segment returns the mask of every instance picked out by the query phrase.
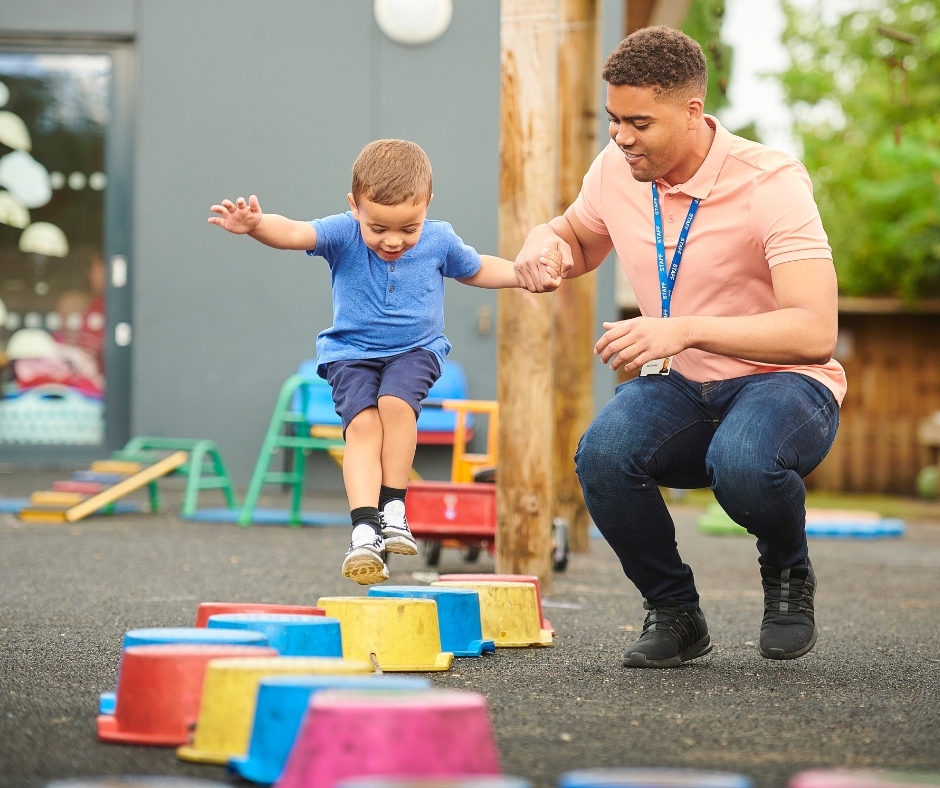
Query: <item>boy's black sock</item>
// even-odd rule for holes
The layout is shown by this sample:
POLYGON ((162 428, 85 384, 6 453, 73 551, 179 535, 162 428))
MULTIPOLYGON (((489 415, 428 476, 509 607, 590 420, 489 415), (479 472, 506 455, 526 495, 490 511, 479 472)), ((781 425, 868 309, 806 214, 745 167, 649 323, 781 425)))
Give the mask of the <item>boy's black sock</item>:
POLYGON ((351 510, 350 514, 353 528, 361 524, 368 524, 377 534, 381 534, 381 522, 379 516, 379 510, 375 507, 359 507, 351 510))
POLYGON ((393 500, 399 500, 404 501, 408 490, 404 489, 393 488, 382 485, 380 489, 379 504, 379 510, 382 510, 387 503, 393 500))

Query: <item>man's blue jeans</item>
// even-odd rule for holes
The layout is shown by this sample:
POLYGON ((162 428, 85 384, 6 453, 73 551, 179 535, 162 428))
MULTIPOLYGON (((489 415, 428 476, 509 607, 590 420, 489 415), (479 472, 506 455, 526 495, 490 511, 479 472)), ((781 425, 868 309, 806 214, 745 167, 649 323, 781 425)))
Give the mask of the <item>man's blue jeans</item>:
POLYGON ((676 546, 674 525, 658 487, 711 488, 724 510, 756 537, 760 564, 783 568, 805 564, 808 555, 805 531, 805 487, 802 480, 828 454, 838 427, 839 407, 830 391, 820 383, 799 373, 777 372, 698 384, 673 371, 669 376, 638 377, 619 386, 614 396, 583 436, 574 461, 591 518, 620 559, 625 573, 646 599, 654 602, 674 598, 685 609, 696 609, 699 599, 690 567, 682 562, 676 546))

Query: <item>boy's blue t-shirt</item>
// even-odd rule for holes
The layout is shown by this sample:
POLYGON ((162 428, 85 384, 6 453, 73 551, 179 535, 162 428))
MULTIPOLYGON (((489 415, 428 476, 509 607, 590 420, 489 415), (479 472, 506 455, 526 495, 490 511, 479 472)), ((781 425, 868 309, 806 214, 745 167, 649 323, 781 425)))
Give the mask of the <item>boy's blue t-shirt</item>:
POLYGON ((330 265, 334 319, 333 326, 319 334, 317 340, 318 373, 325 378, 325 366, 333 361, 391 356, 423 347, 436 355, 441 368, 451 345, 444 335, 444 277, 463 278, 474 275, 481 267, 480 255, 461 240, 448 222, 426 220, 418 243, 395 261, 386 262, 365 245, 358 221, 349 212, 312 221, 317 234, 317 246, 306 254, 324 257, 330 265))

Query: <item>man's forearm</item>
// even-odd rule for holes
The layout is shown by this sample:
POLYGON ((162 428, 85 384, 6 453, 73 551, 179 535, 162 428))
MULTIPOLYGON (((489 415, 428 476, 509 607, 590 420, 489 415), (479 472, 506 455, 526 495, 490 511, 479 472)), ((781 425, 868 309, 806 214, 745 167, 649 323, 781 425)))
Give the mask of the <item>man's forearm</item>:
POLYGON ((830 360, 835 346, 837 327, 834 322, 809 309, 796 307, 776 310, 758 315, 735 317, 719 317, 693 316, 669 318, 683 323, 682 327, 687 334, 688 346, 716 354, 772 364, 823 364, 830 360))
POLYGON ((313 249, 316 245, 316 233, 312 225, 306 222, 291 220, 281 215, 264 213, 257 227, 248 234, 253 238, 264 244, 278 249, 301 250, 313 249))

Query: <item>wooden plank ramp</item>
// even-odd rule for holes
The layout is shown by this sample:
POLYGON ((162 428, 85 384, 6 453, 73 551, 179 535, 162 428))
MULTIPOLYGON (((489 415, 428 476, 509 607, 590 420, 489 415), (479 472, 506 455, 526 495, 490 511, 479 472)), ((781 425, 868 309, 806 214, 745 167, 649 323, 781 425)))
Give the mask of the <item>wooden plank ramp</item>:
POLYGON ((119 482, 113 486, 69 509, 65 514, 67 522, 75 522, 118 500, 126 495, 143 487, 155 480, 172 472, 183 465, 188 461, 188 453, 184 451, 179 451, 119 482))

